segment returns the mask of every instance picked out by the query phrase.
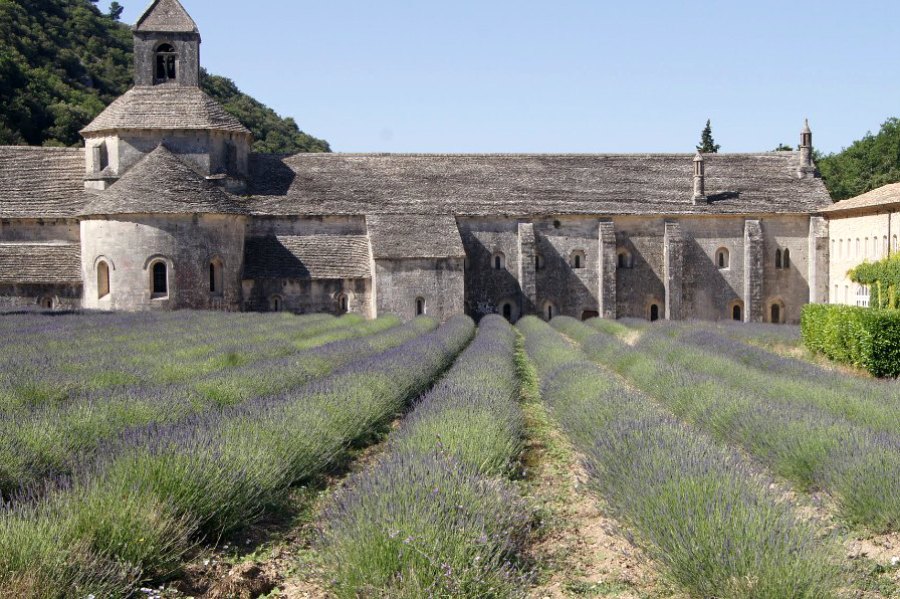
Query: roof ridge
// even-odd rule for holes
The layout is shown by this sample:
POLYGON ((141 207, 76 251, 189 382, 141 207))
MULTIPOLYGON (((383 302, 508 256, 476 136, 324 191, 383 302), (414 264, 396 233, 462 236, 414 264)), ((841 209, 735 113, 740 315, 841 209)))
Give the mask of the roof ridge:
MULTIPOLYGON (((568 158, 577 157, 602 158, 606 157, 615 158, 623 157, 650 158, 658 157, 665 158, 676 158, 687 157, 691 159, 695 156, 697 152, 657 152, 641 153, 573 152, 543 153, 511 152, 489 152, 481 153, 473 152, 447 153, 437 152, 433 153, 423 152, 300 152, 293 154, 255 153, 255 155, 281 158, 300 157, 324 157, 328 156, 341 157, 387 157, 444 158, 525 158, 558 157, 568 158)), ((797 151, 784 151, 738 152, 706 154, 703 157, 786 157, 796 155, 797 151)))

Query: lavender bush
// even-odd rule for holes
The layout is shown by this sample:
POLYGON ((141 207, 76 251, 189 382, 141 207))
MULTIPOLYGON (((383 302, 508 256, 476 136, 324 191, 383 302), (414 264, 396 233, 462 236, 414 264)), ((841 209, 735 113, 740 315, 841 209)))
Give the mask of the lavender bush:
POLYGON ((305 479, 328 467, 354 442, 394 416, 450 364, 472 336, 474 325, 467 317, 458 317, 439 328, 382 353, 345 366, 324 379, 278 396, 256 399, 222 411, 197 415, 186 421, 123 436, 104 459, 79 472, 72 481, 32 501, 21 501, 0 513, 0 555, 17 554, 14 544, 24 535, 34 539, 29 553, 7 562, 0 561, 0 596, 20 587, 24 577, 33 576, 47 582, 34 590, 33 597, 67 597, 70 591, 69 583, 106 589, 110 583, 109 569, 100 568, 95 578, 81 566, 85 563, 116 563, 118 572, 138 572, 130 580, 166 575, 189 547, 188 538, 213 539, 250 521, 289 485, 305 479), (91 557, 72 566, 59 566, 77 549, 91 557), (55 528, 46 528, 47 518, 57 523, 55 528), (155 531, 166 528, 164 537, 155 531))
POLYGON ((437 326, 433 319, 421 318, 399 328, 395 317, 374 320, 337 333, 339 341, 325 343, 334 337, 329 334, 315 336, 323 345, 282 358, 257 362, 204 377, 195 382, 157 387, 134 387, 85 395, 68 403, 65 408, 36 410, 0 416, 0 493, 8 496, 16 489, 49 477, 70 472, 74 464, 92 457, 100 443, 124 430, 150 426, 156 423, 174 422, 195 413, 285 391, 306 383, 358 358, 369 356, 401 343, 437 326))
MULTIPOLYGON (((549 326, 534 318, 523 319, 518 326, 526 338, 526 348, 542 380, 542 396, 584 457, 593 484, 613 515, 634 529, 637 540, 674 580, 695 596, 747 598, 816 598, 836 595, 830 549, 817 538, 815 531, 794 516, 791 506, 779 501, 768 490, 767 481, 754 474, 736 454, 716 445, 712 440, 682 425, 645 396, 630 389, 614 375, 599 369, 549 326)), ((567 321, 560 327, 569 330, 588 326, 567 321)))
POLYGON ((493 315, 482 320, 478 336, 439 383, 420 400, 399 431, 389 439, 385 457, 373 467, 354 476, 324 512, 321 547, 334 575, 335 589, 339 596, 442 597, 508 597, 522 595, 527 575, 517 563, 529 526, 528 510, 504 477, 513 474, 515 461, 522 448, 524 420, 517 403, 519 389, 515 351, 516 333, 504 319, 493 315))
POLYGON ((736 363, 731 372, 703 372, 704 367, 682 359, 681 346, 669 336, 646 338, 633 349, 609 335, 600 333, 572 319, 554 319, 553 326, 580 342, 588 356, 620 373, 641 389, 668 407, 677 415, 723 442, 737 445, 763 462, 774 472, 809 490, 823 489, 832 495, 843 518, 850 524, 878 533, 897 531, 900 526, 900 440, 895 433, 872 430, 819 405, 815 398, 809 397, 804 401, 771 395, 766 387, 734 384, 728 378, 741 369, 736 363))

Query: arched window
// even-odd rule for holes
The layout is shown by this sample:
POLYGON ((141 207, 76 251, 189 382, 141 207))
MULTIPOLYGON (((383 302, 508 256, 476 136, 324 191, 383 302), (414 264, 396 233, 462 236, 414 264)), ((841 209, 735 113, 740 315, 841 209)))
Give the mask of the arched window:
POLYGON ((729 268, 730 263, 730 259, 729 252, 727 248, 719 248, 716 253, 716 263, 718 268, 722 270, 729 268))
POLYGON ((651 305, 649 311, 649 320, 652 322, 658 321, 660 317, 659 312, 659 305, 655 303, 651 305))
POLYGON ((426 314, 426 303, 424 298, 420 297, 415 299, 415 310, 416 316, 421 316, 426 314))
POLYGON ((838 304, 839 302, 839 285, 835 284, 834 287, 834 292, 831 303, 834 304, 838 304))
POLYGON ((220 295, 224 294, 223 277, 223 265, 221 261, 216 258, 209 263, 209 281, 210 293, 220 295))
POLYGON ((629 269, 633 267, 633 259, 631 254, 629 251, 622 249, 617 252, 617 264, 618 268, 623 269, 629 269))
POLYGON ((555 306, 552 302, 546 302, 544 305, 543 314, 546 320, 549 321, 553 319, 557 314, 557 310, 555 306))
POLYGON ((54 308, 54 298, 49 296, 45 296, 40 299, 39 302, 40 307, 44 309, 50 310, 54 308))
POLYGON ((740 304, 735 304, 732 309, 732 320, 740 322, 743 320, 742 315, 742 308, 740 304))
POLYGON ((269 298, 269 307, 270 311, 275 312, 281 312, 284 308, 283 299, 280 295, 274 295, 269 298))
POLYGON ((176 79, 177 59, 177 55, 173 46, 167 43, 163 43, 157 47, 156 54, 156 78, 157 82, 164 82, 176 79))
POLYGON ((151 266, 151 297, 156 298, 164 298, 168 296, 168 275, 166 262, 158 261, 151 266))
POLYGON ((498 252, 494 254, 493 259, 493 268, 496 270, 501 270, 505 268, 505 257, 503 253, 498 252))
POLYGON ((777 249, 776 252, 775 265, 776 269, 781 269, 782 267, 782 253, 780 249, 777 249))
POLYGON ((790 253, 789 249, 784 249, 783 253, 782 264, 782 268, 785 269, 789 269, 790 267, 790 253))
POLYGON ((896 251, 898 248, 898 237, 895 233, 892 237, 891 246, 891 251, 896 251))
POLYGON ((101 260, 97 265, 97 285, 98 299, 102 299, 110 294, 110 275, 109 266, 106 261, 101 260))
POLYGON ((338 302, 338 311, 342 314, 346 314, 349 310, 349 297, 344 293, 340 293, 337 298, 338 302))
POLYGON ((864 246, 863 244, 864 252, 864 256, 868 258, 870 250, 869 247, 869 238, 865 236, 864 241, 864 246))
POLYGON ((860 238, 856 238, 856 242, 855 251, 856 249, 855 255, 857 258, 860 254, 861 250, 860 238))
POLYGON ((572 268, 576 269, 580 269, 585 267, 585 252, 581 250, 577 250, 572 253, 571 258, 571 264, 572 268))

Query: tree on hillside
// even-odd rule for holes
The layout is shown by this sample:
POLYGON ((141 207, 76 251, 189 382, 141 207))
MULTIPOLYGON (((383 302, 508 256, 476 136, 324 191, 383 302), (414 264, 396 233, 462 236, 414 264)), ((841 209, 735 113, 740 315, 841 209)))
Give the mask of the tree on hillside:
POLYGON ((721 145, 716 144, 713 138, 711 126, 711 121, 708 119, 705 127, 702 131, 700 145, 697 146, 697 151, 704 153, 717 153, 721 145))
POLYGON ((773 151, 779 152, 780 151, 792 151, 795 149, 788 144, 780 143, 779 144, 773 151))
POLYGON ((109 7, 109 11, 108 16, 115 21, 119 21, 124 10, 124 6, 122 6, 118 1, 112 1, 109 7))
POLYGON ((900 118, 891 118, 884 122, 877 134, 868 133, 862 138, 840 152, 818 157, 817 162, 818 167, 833 199, 838 200, 853 197, 890 183, 900 182, 900 118))

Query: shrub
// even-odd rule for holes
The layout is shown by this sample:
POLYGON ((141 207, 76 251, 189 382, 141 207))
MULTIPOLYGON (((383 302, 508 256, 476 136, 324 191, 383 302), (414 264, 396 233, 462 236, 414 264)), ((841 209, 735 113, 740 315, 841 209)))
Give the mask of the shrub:
POLYGON ((833 360, 863 368, 877 377, 900 377, 900 311, 865 308, 848 306, 819 304, 805 306, 801 320, 801 329, 805 345, 811 352, 823 354, 833 360))

